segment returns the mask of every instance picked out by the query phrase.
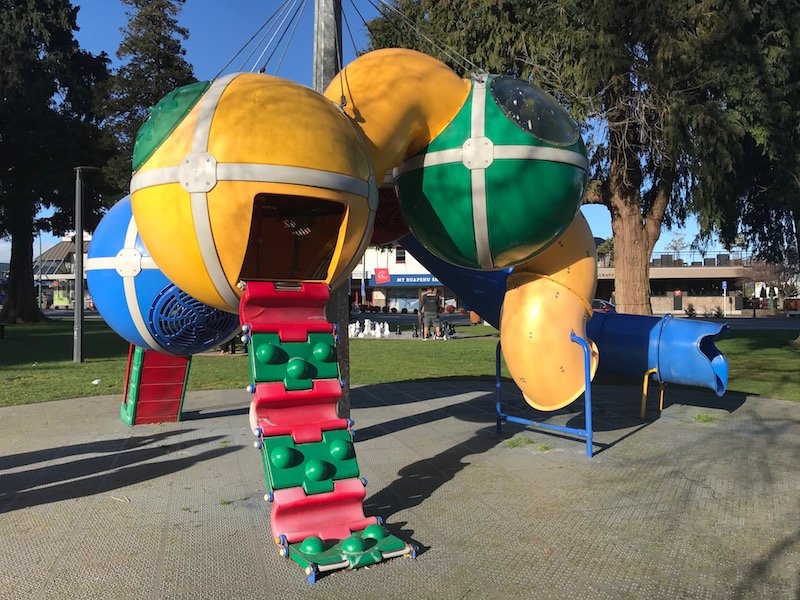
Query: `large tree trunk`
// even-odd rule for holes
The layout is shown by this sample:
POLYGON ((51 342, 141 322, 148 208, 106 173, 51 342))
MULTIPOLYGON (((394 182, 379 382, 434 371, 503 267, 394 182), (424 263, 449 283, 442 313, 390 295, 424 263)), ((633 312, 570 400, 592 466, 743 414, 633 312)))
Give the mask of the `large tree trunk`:
POLYGON ((612 221, 612 228, 614 239, 615 302, 618 312, 643 315, 652 315, 652 309, 650 301, 649 271, 650 257, 655 243, 647 229, 643 225, 638 203, 624 202, 620 201, 613 203, 620 206, 616 216, 612 221))
POLYGON ((800 261, 800 212, 797 210, 792 210, 792 218, 794 226, 795 244, 795 249, 797 252, 797 260, 800 261))
POLYGON ((37 302, 37 296, 34 289, 33 266, 33 215, 29 205, 20 206, 20 202, 15 208, 11 208, 9 217, 10 231, 12 240, 10 266, 6 301, 0 314, 0 322, 7 323, 28 323, 41 321, 45 318, 37 302))

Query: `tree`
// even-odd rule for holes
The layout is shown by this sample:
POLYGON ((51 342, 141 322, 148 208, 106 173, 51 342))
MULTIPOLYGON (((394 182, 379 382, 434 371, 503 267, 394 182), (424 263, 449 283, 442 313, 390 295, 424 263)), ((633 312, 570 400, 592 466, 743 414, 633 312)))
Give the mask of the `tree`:
MULTIPOLYGON (((610 210, 615 247, 615 289, 618 308, 623 312, 649 314, 649 259, 664 226, 682 225, 688 213, 699 212, 707 233, 736 223, 734 199, 753 189, 734 175, 751 154, 763 153, 777 125, 762 116, 772 104, 770 78, 780 75, 777 66, 765 74, 762 67, 772 59, 773 43, 764 43, 783 26, 775 13, 797 11, 796 0, 779 10, 769 1, 735 2, 722 12, 712 0, 649 2, 557 0, 545 3, 405 0, 394 5, 412 8, 412 22, 429 37, 463 55, 485 60, 481 65, 497 72, 515 71, 559 97, 579 121, 586 123, 592 181, 583 201, 605 205, 610 210), (467 35, 464 31, 479 31, 481 36, 467 35)), ((386 10, 369 27, 373 48, 386 45, 379 36, 400 18, 386 10)), ((407 36, 387 35, 387 41, 426 50, 425 46, 407 36)), ((447 63, 465 73, 459 61, 443 56, 447 63)))
POLYGON ((117 149, 104 171, 104 176, 121 192, 128 189, 131 175, 131 161, 136 134, 152 107, 168 93, 176 88, 196 81, 192 66, 184 59, 186 51, 182 46, 182 41, 188 38, 188 30, 178 25, 177 18, 185 0, 121 0, 129 8, 126 34, 115 54, 122 64, 109 80, 103 92, 104 103, 99 108, 104 117, 105 143, 109 149, 117 149))
POLYGON ((746 112, 748 129, 753 135, 744 141, 742 158, 737 165, 731 183, 734 193, 725 197, 716 210, 700 213, 706 218, 702 233, 716 230, 724 244, 729 245, 742 233, 759 259, 777 264, 791 263, 797 267, 797 258, 800 254, 800 137, 800 59, 800 4, 793 0, 788 2, 759 2, 754 7, 750 26, 758 69, 758 86, 768 92, 746 112))
POLYGON ((666 250, 674 253, 679 255, 688 245, 685 240, 685 236, 681 233, 674 234, 672 239, 665 247, 666 250))
POLYGON ((613 258, 614 248, 614 240, 613 236, 603 240, 604 241, 597 246, 597 252, 599 256, 611 255, 613 258))
POLYGON ((524 32, 531 20, 532 9, 519 5, 526 4, 505 0, 490 2, 475 0, 394 0, 390 6, 382 3, 379 9, 380 16, 367 23, 370 49, 397 47, 416 49, 438 58, 464 75, 472 66, 495 73, 520 72, 526 67, 524 32))
MULTIPOLYGON (((81 50, 74 38, 77 10, 66 0, 0 0, 0 53, 3 57, 3 66, 0 70, 0 222, 0 236, 11 236, 11 258, 7 299, 0 314, 0 321, 10 323, 39 321, 43 318, 34 294, 32 261, 35 216, 42 206, 55 206, 57 211, 49 226, 62 230, 67 222, 74 190, 72 167, 78 164, 91 164, 99 159, 97 126, 92 109, 94 89, 107 75, 106 56, 94 56, 81 50)), ((94 214, 92 204, 88 203, 87 213, 94 214)))

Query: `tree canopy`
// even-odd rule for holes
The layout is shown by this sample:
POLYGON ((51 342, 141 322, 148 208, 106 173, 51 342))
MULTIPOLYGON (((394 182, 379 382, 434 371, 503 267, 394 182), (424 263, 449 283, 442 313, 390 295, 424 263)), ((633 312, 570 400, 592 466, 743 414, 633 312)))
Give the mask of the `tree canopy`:
POLYGON ((715 0, 647 2, 556 0, 544 3, 476 0, 396 0, 368 25, 372 48, 396 45, 416 48, 435 55, 463 73, 474 67, 464 65, 466 56, 484 70, 515 73, 552 92, 583 125, 589 149, 592 181, 584 202, 604 204, 610 211, 615 242, 616 301, 620 311, 649 314, 649 258, 663 226, 681 225, 690 213, 697 214, 704 232, 732 239, 741 227, 760 232, 764 248, 785 242, 787 236, 777 240, 765 229, 776 222, 765 216, 766 206, 785 214, 786 198, 766 182, 797 183, 797 52, 800 45, 795 24, 800 14, 798 0, 775 2, 771 0, 733 1, 723 11, 715 0), (787 179, 786 168, 795 174, 787 179))
POLYGON ((178 25, 177 18, 185 0, 121 0, 129 8, 127 28, 116 54, 121 63, 103 89, 101 113, 104 117, 104 129, 108 148, 116 150, 103 174, 121 191, 127 190, 131 175, 131 161, 136 133, 153 106, 166 94, 176 88, 196 81, 192 66, 186 61, 182 41, 188 38, 188 30, 178 25))
MULTIPOLYGON (((32 248, 35 216, 42 206, 55 206, 56 214, 45 224, 56 231, 64 231, 71 222, 74 182, 73 167, 82 164, 96 164, 100 159, 97 123, 93 108, 93 92, 107 75, 107 59, 104 55, 94 56, 80 49, 75 39, 77 9, 66 0, 0 0, 0 54, 4 58, 0 67, 0 236, 11 237, 12 247, 7 299, 0 314, 0 322, 36 321, 42 318, 33 290, 32 248)), ((87 216, 95 214, 93 203, 87 202, 87 216)))

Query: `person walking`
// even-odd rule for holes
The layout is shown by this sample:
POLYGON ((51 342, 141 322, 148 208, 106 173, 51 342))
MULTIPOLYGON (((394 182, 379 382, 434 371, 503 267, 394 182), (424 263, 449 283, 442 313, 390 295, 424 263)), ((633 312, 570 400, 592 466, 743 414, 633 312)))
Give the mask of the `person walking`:
POLYGON ((422 297, 421 310, 423 321, 423 340, 427 340, 432 326, 434 327, 435 335, 435 339, 441 339, 441 321, 439 315, 439 310, 441 303, 439 293, 431 285, 422 297))

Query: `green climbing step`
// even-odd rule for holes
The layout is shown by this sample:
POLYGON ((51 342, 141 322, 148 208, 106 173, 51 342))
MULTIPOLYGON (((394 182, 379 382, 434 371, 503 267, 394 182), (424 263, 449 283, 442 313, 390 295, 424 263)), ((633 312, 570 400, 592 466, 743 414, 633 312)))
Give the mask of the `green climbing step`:
POLYGON ((254 379, 252 383, 282 381, 287 389, 291 391, 309 389, 313 388, 313 380, 318 379, 338 378, 338 365, 334 337, 330 334, 309 332, 307 342, 281 342, 278 334, 270 333, 252 334, 250 349, 251 373, 254 379))
POLYGON ((309 537, 301 542, 281 547, 281 554, 290 558, 304 569, 311 583, 315 582, 317 573, 348 568, 351 569, 371 566, 393 557, 402 556, 416 557, 416 549, 390 533, 382 525, 376 524, 368 527, 362 531, 354 532, 350 537, 332 544, 327 543, 316 536, 309 537))
POLYGON ((353 478, 359 477, 359 470, 350 433, 346 430, 324 431, 321 442, 295 444, 291 436, 280 436, 263 438, 262 457, 269 490, 282 489, 302 486, 306 494, 316 494, 334 491, 334 480, 353 478))

